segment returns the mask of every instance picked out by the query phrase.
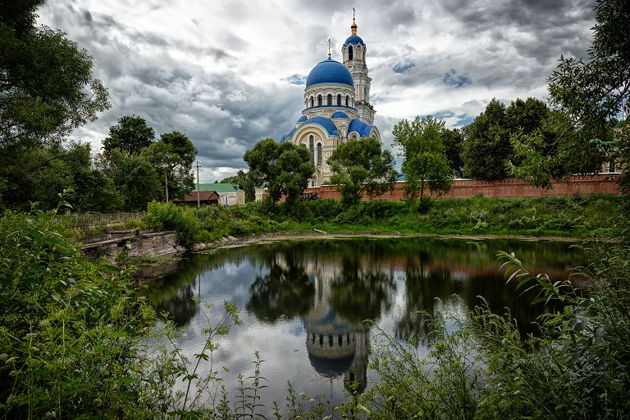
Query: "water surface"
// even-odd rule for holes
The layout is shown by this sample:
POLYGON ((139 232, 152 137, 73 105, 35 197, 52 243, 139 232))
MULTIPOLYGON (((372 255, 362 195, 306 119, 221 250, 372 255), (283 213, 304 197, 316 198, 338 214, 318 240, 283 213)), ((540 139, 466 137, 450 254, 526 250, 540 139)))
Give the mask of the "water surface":
POLYGON ((254 351, 258 350, 264 361, 262 368, 268 387, 263 392, 263 403, 285 400, 288 380, 297 391, 305 391, 313 395, 323 394, 333 404, 343 399, 345 385, 354 382, 362 390, 377 379, 368 365, 375 328, 371 328, 361 321, 372 320, 384 331, 400 340, 406 340, 415 335, 425 343, 428 331, 421 312, 435 313, 446 310, 463 312, 463 305, 470 307, 481 304, 481 295, 493 311, 502 312, 509 308, 523 333, 535 333, 534 320, 545 308, 529 305, 531 297, 521 296, 507 285, 495 257, 498 250, 512 251, 535 271, 548 273, 552 278, 566 278, 570 269, 584 262, 583 252, 567 243, 488 240, 479 241, 420 238, 354 239, 287 241, 218 251, 212 254, 196 254, 182 261, 175 273, 157 284, 150 285, 147 291, 152 302, 160 309, 166 311, 176 324, 184 329, 186 336, 178 343, 190 358, 203 348, 206 321, 194 297, 213 305, 207 312, 213 321, 222 318, 224 301, 233 302, 241 311, 243 324, 232 328, 229 335, 222 338, 213 358, 215 370, 225 368, 224 383, 228 389, 236 388, 237 373, 251 374, 254 351))

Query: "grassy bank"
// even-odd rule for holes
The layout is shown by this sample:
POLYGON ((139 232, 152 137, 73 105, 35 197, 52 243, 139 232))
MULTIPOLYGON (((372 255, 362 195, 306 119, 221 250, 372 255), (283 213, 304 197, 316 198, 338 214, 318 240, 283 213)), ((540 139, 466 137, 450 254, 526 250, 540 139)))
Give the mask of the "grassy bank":
POLYGON ((626 220, 625 215, 630 206, 630 200, 625 197, 604 195, 525 199, 501 199, 477 197, 468 199, 436 200, 429 207, 403 202, 364 202, 345 208, 339 201, 323 200, 276 205, 265 202, 251 203, 243 207, 225 208, 216 207, 184 208, 169 204, 151 203, 144 221, 146 227, 157 229, 174 229, 179 231, 182 243, 186 245, 202 242, 208 242, 230 235, 237 237, 274 232, 304 232, 318 229, 338 233, 421 233, 425 234, 508 235, 584 237, 616 237, 622 235, 626 220))

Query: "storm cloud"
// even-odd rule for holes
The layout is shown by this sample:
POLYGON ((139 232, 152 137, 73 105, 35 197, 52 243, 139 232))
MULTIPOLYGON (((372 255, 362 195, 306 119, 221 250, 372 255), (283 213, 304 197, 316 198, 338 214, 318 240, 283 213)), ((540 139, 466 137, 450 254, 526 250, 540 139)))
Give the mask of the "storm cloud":
MULTIPOLYGON (((47 2, 39 11, 39 23, 63 30, 94 58, 94 72, 109 90, 112 106, 93 123, 76 131, 73 136, 90 142, 96 152, 110 127, 122 115, 136 114, 146 119, 160 133, 179 129, 193 139, 203 166, 202 181, 221 179, 246 166, 241 155, 261 138, 278 138, 291 129, 300 115, 305 76, 316 63, 326 58, 329 36, 333 42, 333 58, 340 59, 340 47, 349 33, 353 6, 330 0, 225 1, 153 0, 138 3, 129 0, 58 0, 47 2)), ((356 5, 358 29, 368 48, 367 62, 373 79, 371 93, 385 147, 391 147, 391 127, 401 119, 430 114, 443 118, 449 127, 467 124, 493 97, 506 101, 525 96, 546 97, 546 81, 561 55, 584 57, 591 38, 593 22, 592 2, 577 0, 502 0, 446 0, 438 2, 399 0, 386 3, 368 0, 356 5)))

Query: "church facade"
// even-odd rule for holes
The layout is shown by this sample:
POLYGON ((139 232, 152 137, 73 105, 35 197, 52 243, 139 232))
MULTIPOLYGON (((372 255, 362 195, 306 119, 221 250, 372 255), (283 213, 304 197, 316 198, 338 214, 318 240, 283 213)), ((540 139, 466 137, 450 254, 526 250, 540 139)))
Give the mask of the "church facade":
POLYGON ((342 47, 343 64, 331 58, 330 50, 328 59, 317 64, 308 75, 304 95, 304 108, 301 116, 291 130, 281 138, 279 142, 288 142, 308 148, 315 170, 309 186, 317 186, 328 183, 332 174, 327 161, 338 145, 349 139, 365 137, 375 137, 380 141, 381 137, 377 127, 373 125, 375 111, 369 100, 371 80, 366 63, 367 48, 362 38, 357 35, 357 25, 354 16, 351 28, 351 36, 346 39, 342 47))

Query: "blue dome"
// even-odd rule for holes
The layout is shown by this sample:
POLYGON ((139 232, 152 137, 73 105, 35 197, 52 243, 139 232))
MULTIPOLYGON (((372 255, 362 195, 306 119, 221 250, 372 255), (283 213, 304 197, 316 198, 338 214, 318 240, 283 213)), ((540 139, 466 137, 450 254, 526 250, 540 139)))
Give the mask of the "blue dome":
POLYGON ((308 120, 306 123, 316 123, 320 125, 325 128, 328 133, 328 134, 333 135, 338 133, 338 131, 335 125, 330 119, 318 116, 317 116, 308 120))
POLYGON ((353 119, 350 124, 348 128, 348 135, 352 132, 356 132, 358 133, 360 137, 369 137, 372 128, 373 127, 362 121, 357 119, 353 119))
POLYGON ((338 111, 334 113, 331 118, 344 118, 348 119, 349 118, 346 113, 339 111, 338 111))
POLYGON ((306 87, 313 85, 325 83, 335 83, 344 84, 354 87, 352 76, 346 67, 342 64, 330 58, 319 63, 312 69, 307 78, 306 87))
POLYGON ((299 122, 303 122, 307 120, 308 119, 307 117, 303 115, 304 116, 302 116, 297 120, 298 124, 299 122))
POLYGON ((365 46, 365 44, 361 37, 360 37, 357 35, 351 35, 351 36, 347 38, 343 45, 345 46, 350 44, 355 45, 359 44, 365 46))

